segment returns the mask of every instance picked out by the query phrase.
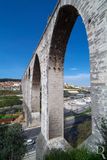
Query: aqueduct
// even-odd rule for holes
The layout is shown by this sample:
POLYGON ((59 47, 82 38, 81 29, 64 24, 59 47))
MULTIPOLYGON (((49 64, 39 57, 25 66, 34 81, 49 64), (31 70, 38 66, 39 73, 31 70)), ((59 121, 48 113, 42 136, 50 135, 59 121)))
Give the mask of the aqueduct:
POLYGON ((33 120, 38 124, 41 118, 41 130, 40 141, 38 141, 38 149, 45 150, 46 146, 50 147, 63 147, 66 145, 66 141, 64 139, 64 125, 63 110, 64 106, 63 93, 63 70, 64 56, 67 44, 69 37, 78 15, 82 15, 81 16, 84 22, 87 34, 89 46, 90 54, 90 60, 91 88, 92 110, 92 134, 87 141, 87 145, 94 146, 96 140, 101 138, 100 134, 97 127, 96 123, 100 123, 101 118, 107 116, 107 0, 59 0, 57 5, 53 13, 49 19, 48 23, 39 43, 26 70, 22 80, 22 87, 24 99, 24 103, 27 120, 29 125, 33 120))

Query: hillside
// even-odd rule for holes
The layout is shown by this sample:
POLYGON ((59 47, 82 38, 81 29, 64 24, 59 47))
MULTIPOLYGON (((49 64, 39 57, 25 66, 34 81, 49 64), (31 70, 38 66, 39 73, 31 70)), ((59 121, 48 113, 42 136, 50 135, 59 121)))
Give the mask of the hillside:
POLYGON ((7 78, 2 78, 1 80, 0 78, 0 82, 5 82, 12 81, 17 82, 21 82, 21 79, 17 79, 7 78))

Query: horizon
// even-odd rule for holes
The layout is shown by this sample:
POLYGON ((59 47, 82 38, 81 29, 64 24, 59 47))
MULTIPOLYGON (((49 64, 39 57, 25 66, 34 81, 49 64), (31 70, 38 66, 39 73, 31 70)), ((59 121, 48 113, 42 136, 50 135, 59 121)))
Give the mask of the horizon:
MULTIPOLYGON (((14 80, 12 81, 16 80, 19 81, 17 80, 21 81, 22 79, 9 78, 0 78, 0 83, 1 82, 3 82, 1 80, 14 80)), ((64 85, 70 85, 76 87, 92 87, 90 86, 82 86, 74 85, 70 83, 64 82, 64 85)), ((6 81, 4 81, 4 82, 5 82, 6 81)))

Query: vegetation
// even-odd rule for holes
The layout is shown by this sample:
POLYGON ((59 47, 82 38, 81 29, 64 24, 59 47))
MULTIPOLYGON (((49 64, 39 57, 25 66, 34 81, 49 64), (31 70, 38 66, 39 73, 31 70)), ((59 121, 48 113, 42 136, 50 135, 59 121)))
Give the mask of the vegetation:
POLYGON ((65 126, 64 133, 65 139, 72 145, 70 146, 76 147, 80 144, 91 135, 91 128, 92 130, 91 121, 91 108, 87 108, 84 112, 80 113, 71 112, 73 113, 71 114, 69 114, 65 116, 65 121, 64 119, 65 126), (69 122, 67 126, 67 122, 68 122, 73 120, 74 121, 73 125, 72 122, 70 126, 69 122))
POLYGON ((15 115, 0 115, 0 119, 5 119, 14 118, 14 119, 18 117, 20 115, 17 114, 15 115))
POLYGON ((17 106, 13 106, 11 107, 12 106, 4 108, 0 108, 0 114, 4 115, 7 114, 18 114, 23 112, 23 109, 21 105, 17 106))
POLYGON ((70 146, 76 147, 89 137, 91 134, 91 127, 92 129, 91 124, 91 120, 87 119, 85 121, 81 123, 75 124, 71 127, 67 128, 65 128, 64 135, 65 139, 72 145, 70 146))
POLYGON ((7 106, 20 105, 22 104, 22 100, 21 102, 20 97, 16 96, 3 96, 1 97, 0 98, 0 108, 7 107, 7 106))
POLYGON ((46 156, 45 154, 44 160, 102 160, 102 159, 101 155, 96 154, 88 151, 87 149, 83 148, 81 149, 73 149, 65 151, 59 150, 54 149, 50 151, 46 156))
POLYGON ((9 95, 7 96, 11 95, 15 95, 22 94, 22 92, 18 90, 12 91, 14 90, 0 90, 0 96, 5 96, 9 95))
MULTIPOLYGON (((44 157, 44 160, 103 160, 104 158, 101 154, 95 153, 89 151, 85 148, 80 148, 82 149, 73 149, 65 151, 61 150, 53 149, 47 153, 44 157)), ((100 144, 95 144, 98 145, 104 148, 104 150, 103 154, 105 157, 106 160, 107 158, 107 120, 103 119, 102 120, 101 128, 98 128, 101 133, 101 134, 103 138, 103 142, 100 144)), ((82 131, 84 131, 81 126, 82 124, 79 126, 82 131)), ((88 122, 86 127, 85 125, 84 128, 87 128, 88 126, 88 122)), ((102 153, 101 151, 100 153, 102 153)), ((84 133, 83 134, 84 136, 84 133)), ((102 149, 101 150, 102 152, 102 149)))
POLYGON ((24 145, 25 141, 24 139, 25 139, 22 129, 22 126, 19 124, 16 124, 12 125, 0 125, 0 160, 22 160, 22 159, 24 156, 27 150, 26 151, 26 146, 24 145))

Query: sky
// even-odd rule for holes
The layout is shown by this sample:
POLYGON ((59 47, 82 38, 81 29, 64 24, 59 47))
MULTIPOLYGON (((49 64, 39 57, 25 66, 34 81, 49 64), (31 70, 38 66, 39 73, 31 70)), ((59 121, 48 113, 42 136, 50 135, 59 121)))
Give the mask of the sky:
MULTIPOLYGON (((39 42, 44 30, 48 20, 48 18, 52 13, 55 6, 57 2, 57 0, 51 0, 53 1, 47 0, 0 0, 0 78, 21 78, 28 64, 29 63, 33 53, 39 42)), ((78 18, 73 29, 67 46, 64 67, 64 80, 66 83, 70 83, 76 85, 85 86, 89 86, 90 84, 90 74, 89 59, 89 55, 87 37, 84 24, 83 25, 82 19, 83 18, 79 17, 78 18)))

